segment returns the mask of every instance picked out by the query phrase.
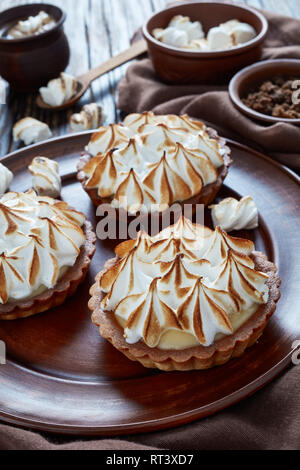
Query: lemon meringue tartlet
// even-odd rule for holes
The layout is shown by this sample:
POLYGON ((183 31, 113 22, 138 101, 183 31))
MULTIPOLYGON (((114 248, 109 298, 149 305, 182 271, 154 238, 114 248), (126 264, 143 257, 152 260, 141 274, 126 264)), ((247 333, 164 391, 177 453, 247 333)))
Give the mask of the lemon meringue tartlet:
POLYGON ((78 178, 96 206, 109 203, 117 210, 125 210, 129 216, 134 217, 141 214, 162 213, 175 203, 186 204, 208 204, 213 201, 225 178, 231 165, 230 150, 216 132, 206 127, 202 122, 194 121, 186 115, 180 116, 170 115, 158 116, 149 111, 145 113, 128 115, 122 124, 114 124, 102 127, 93 135, 86 151, 82 156, 78 165, 78 178))
POLYGON ((51 198, 38 196, 31 190, 26 193, 9 192, 0 198, 0 320, 10 320, 27 317, 45 311, 62 304, 70 296, 75 293, 76 289, 85 277, 95 250, 94 246, 96 238, 91 226, 83 214, 70 208, 67 203, 55 200, 51 198))
POLYGON ((219 228, 213 231, 206 227, 192 224, 188 219, 180 218, 176 224, 152 238, 142 231, 136 240, 127 241, 117 246, 115 250, 117 257, 107 262, 103 271, 99 273, 91 290, 90 308, 93 322, 99 327, 101 335, 131 360, 138 361, 146 367, 164 370, 181 370, 204 369, 225 363, 234 357, 241 356, 245 350, 257 341, 275 310, 280 294, 279 288, 280 284, 276 266, 262 253, 256 252, 253 243, 245 239, 231 237, 219 228))

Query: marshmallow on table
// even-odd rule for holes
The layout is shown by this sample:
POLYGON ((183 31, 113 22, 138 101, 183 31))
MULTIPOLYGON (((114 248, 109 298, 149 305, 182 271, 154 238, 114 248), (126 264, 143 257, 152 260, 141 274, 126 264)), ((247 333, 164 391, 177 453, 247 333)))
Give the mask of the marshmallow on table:
POLYGON ((76 94, 77 90, 77 83, 76 79, 72 76, 65 73, 61 73, 59 78, 54 79, 49 81, 46 87, 41 87, 39 90, 42 100, 47 104, 51 106, 61 106, 65 102, 71 99, 76 94))
POLYGON ((59 173, 59 167, 57 162, 48 158, 39 156, 34 158, 31 164, 28 168, 29 172, 33 175, 33 187, 37 194, 41 196, 46 196, 54 198, 59 198, 61 191, 61 179, 59 173))
POLYGON ((25 117, 27 118, 22 119, 15 124, 13 128, 13 137, 14 141, 22 140, 26 144, 24 145, 29 145, 41 141, 46 140, 52 136, 52 133, 47 124, 35 119, 30 117, 25 117))
POLYGON ((6 167, 2 164, 0 162, 0 195, 4 194, 7 190, 13 178, 13 173, 6 167))
POLYGON ((222 23, 218 26, 230 33, 234 27, 235 27, 240 24, 241 24, 239 20, 235 19, 231 20, 230 20, 224 23, 222 23))
POLYGON ((243 44, 252 40, 257 34, 255 30, 252 26, 247 23, 241 22, 235 19, 236 20, 230 20, 225 23, 222 23, 219 27, 230 34, 234 45, 238 45, 243 44))
POLYGON ((96 103, 91 103, 86 105, 85 105, 80 113, 76 113, 71 116, 70 121, 70 125, 71 129, 75 132, 79 132, 84 130, 88 130, 97 129, 101 125, 103 118, 102 108, 96 103))
POLYGON ((253 229, 258 227, 258 209, 254 201, 251 196, 246 196, 239 201, 230 197, 225 199, 218 204, 210 206, 212 218, 215 227, 220 226, 222 230, 229 232, 239 230, 253 229))
POLYGON ((180 47, 184 47, 188 46, 189 42, 189 38, 187 32, 183 31, 184 30, 179 30, 174 27, 169 27, 159 32, 155 29, 153 33, 156 38, 157 39, 166 44, 171 46, 180 47))

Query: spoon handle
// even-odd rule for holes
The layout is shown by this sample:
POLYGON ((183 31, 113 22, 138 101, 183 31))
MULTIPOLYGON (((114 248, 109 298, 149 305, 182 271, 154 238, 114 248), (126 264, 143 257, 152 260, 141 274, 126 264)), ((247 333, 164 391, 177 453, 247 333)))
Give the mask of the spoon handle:
POLYGON ((88 85, 96 79, 108 72, 113 70, 123 64, 141 55, 147 51, 147 44, 145 40, 139 40, 133 44, 130 48, 115 56, 111 58, 107 61, 103 63, 99 66, 91 70, 77 79, 87 85, 88 85))

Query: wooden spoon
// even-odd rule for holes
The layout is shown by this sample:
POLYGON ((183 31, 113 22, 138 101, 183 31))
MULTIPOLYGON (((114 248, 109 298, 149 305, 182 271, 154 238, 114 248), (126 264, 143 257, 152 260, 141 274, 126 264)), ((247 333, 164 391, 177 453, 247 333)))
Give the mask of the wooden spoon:
POLYGON ((73 106, 83 95, 87 90, 91 83, 96 79, 108 72, 113 70, 123 64, 141 55, 147 51, 147 44, 145 40, 141 40, 136 42, 128 49, 105 62, 99 66, 91 70, 85 74, 81 76, 76 78, 78 85, 78 90, 75 96, 68 101, 59 106, 51 106, 45 103, 39 94, 37 100, 37 104, 40 108, 49 110, 58 111, 66 109, 73 106))

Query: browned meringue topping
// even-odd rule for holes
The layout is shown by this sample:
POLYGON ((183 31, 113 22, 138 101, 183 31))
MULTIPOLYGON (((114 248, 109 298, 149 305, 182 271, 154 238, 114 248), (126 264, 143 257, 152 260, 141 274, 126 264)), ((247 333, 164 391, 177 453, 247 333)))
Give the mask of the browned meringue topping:
POLYGON ((217 140, 209 137, 205 124, 191 120, 187 115, 181 116, 170 115, 164 116, 155 116, 152 112, 127 116, 123 125, 113 124, 107 127, 102 127, 93 136, 87 150, 93 156, 83 169, 86 179, 85 186, 89 189, 97 189, 100 198, 110 198, 113 206, 123 208, 133 216, 140 212, 161 211, 176 202, 182 202, 200 194, 204 186, 216 182, 218 177, 218 169, 224 165, 223 155, 224 151, 217 140))

